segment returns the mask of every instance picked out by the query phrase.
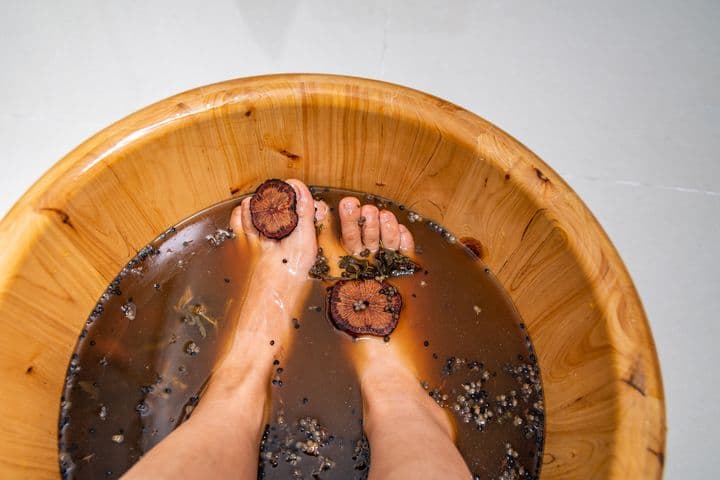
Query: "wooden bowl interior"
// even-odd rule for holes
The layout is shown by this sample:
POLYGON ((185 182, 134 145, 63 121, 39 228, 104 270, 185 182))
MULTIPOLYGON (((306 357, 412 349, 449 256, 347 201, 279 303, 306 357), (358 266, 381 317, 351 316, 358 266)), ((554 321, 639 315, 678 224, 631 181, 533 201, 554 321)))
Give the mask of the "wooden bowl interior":
POLYGON ((84 322, 101 292, 128 259, 160 232, 193 213, 229 197, 251 191, 265 178, 299 178, 310 184, 347 188, 387 196, 450 228, 459 237, 473 237, 481 244, 483 259, 497 275, 523 317, 538 352, 546 398, 547 428, 542 478, 661 478, 665 428, 663 391, 654 346, 639 299, 624 266, 600 227, 576 195, 546 164, 504 132, 465 110, 433 97, 400 87, 366 80, 316 75, 285 75, 238 80, 201 88, 160 102, 109 127, 66 156, 23 197, 0 225, 3 250, 0 254, 0 334, 5 343, 0 355, 2 391, 0 471, 5 478, 57 476, 57 408, 69 357, 84 322))

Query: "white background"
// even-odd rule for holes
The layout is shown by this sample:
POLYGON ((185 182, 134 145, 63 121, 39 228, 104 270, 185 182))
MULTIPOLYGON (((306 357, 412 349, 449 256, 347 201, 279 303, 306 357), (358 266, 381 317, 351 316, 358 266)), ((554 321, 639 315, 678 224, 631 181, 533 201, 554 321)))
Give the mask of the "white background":
POLYGON ((720 394, 716 346, 720 340, 720 207, 720 1, 394 1, 334 0, 329 2, 278 0, 58 1, 0 0, 0 214, 4 214, 24 191, 59 158, 99 129, 143 106, 192 87, 231 78, 277 72, 330 72, 376 78, 411 86, 455 102, 494 122, 531 148, 568 180, 597 216, 620 251, 638 287, 651 322, 661 360, 667 398, 669 426, 666 478, 714 478, 720 470, 720 455, 716 451, 720 394))

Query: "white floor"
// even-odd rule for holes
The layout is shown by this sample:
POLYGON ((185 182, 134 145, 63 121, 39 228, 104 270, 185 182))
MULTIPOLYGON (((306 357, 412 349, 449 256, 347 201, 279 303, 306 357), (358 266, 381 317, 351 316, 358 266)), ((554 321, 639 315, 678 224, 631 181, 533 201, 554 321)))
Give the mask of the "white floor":
POLYGON ((4 213, 29 186, 63 154, 106 125, 147 104, 189 88, 229 78, 276 72, 329 72, 371 77, 408 85, 451 100, 489 119, 528 145, 571 183, 603 224, 630 269, 645 303, 661 358, 667 398, 669 426, 666 478, 713 478, 720 470, 720 457, 714 449, 720 424, 720 380, 714 348, 720 336, 720 157, 720 4, 716 1, 449 1, 370 0, 294 1, 221 0, 203 1, 0 0, 0 215, 4 213))

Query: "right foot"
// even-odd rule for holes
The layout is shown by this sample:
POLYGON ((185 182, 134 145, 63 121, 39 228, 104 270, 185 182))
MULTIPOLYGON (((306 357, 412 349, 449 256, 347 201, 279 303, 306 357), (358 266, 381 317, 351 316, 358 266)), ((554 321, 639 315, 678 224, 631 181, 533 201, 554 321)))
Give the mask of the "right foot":
MULTIPOLYGON (((378 403, 396 402, 408 405, 420 405, 447 432, 450 437, 454 437, 454 430, 448 414, 435 404, 420 384, 420 366, 416 363, 411 352, 418 339, 413 337, 411 330, 399 328, 390 335, 390 341, 379 337, 367 336, 358 337, 349 347, 349 356, 357 372, 366 408, 378 403)), ((397 251, 412 258, 414 254, 414 240, 408 228, 399 223, 395 215, 387 210, 379 211, 375 205, 361 205, 356 197, 346 197, 340 201, 338 208, 341 228, 341 243, 346 252, 355 255, 366 249, 374 253, 381 247, 397 251)), ((401 312, 399 323, 403 323, 403 317, 401 312)))
MULTIPOLYGON (((471 475, 462 457, 454 444, 455 434, 454 424, 448 411, 439 407, 420 384, 419 372, 424 368, 416 362, 412 346, 420 340, 414 337, 412 328, 403 328, 408 320, 400 313, 399 325, 387 343, 383 338, 365 336, 347 344, 350 359, 357 373, 363 401, 363 429, 368 439, 372 453, 372 466, 369 473, 369 480, 380 480, 388 478, 443 479, 469 479, 471 475)), ((343 247, 349 253, 356 254, 366 249, 376 251, 381 247, 398 250, 409 257, 414 256, 414 241, 408 229, 399 224, 395 215, 388 211, 380 211, 373 205, 361 206, 357 198, 349 197, 340 201, 339 210, 343 247)))

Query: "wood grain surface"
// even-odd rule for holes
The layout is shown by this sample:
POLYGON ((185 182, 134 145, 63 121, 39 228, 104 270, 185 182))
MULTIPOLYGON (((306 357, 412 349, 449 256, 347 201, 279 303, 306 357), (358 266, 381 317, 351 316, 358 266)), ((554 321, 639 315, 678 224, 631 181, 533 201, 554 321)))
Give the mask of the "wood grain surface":
POLYGON ((135 253, 165 229, 197 211, 229 197, 251 191, 265 178, 298 178, 308 183, 365 191, 392 198, 445 225, 459 237, 474 238, 486 262, 506 288, 527 325, 538 352, 546 398, 547 427, 542 479, 653 479, 662 477, 665 442, 665 414, 662 384, 653 341, 638 295, 620 258, 594 217, 564 181, 533 153, 498 128, 462 108, 417 91, 370 80, 324 75, 279 75, 236 80, 204 87, 169 98, 127 117, 89 139, 55 165, 20 200, 0 224, 0 388, 0 478, 56 478, 59 400, 69 358, 86 317, 107 284, 135 253))

